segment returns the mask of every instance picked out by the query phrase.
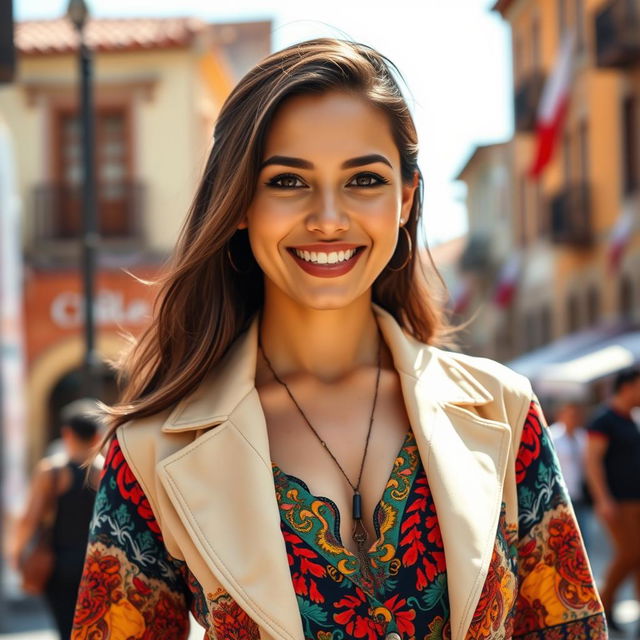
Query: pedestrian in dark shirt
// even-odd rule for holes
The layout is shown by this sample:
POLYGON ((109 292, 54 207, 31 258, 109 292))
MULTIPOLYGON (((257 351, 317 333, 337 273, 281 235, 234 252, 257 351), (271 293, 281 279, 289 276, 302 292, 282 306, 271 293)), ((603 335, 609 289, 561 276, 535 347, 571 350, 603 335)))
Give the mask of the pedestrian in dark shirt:
POLYGON ((65 452, 43 458, 37 465, 31 484, 29 497, 23 515, 18 522, 12 540, 10 555, 13 567, 19 569, 21 556, 41 522, 51 521, 53 510, 52 545, 55 557, 53 571, 46 585, 43 595, 54 617, 61 639, 66 640, 70 638, 73 616, 87 543, 89 525, 92 514, 102 458, 97 458, 88 471, 82 465, 91 455, 99 439, 100 422, 93 401, 77 400, 63 409, 61 435, 65 452), (53 494, 55 498, 54 504, 48 504, 44 497, 53 494))
POLYGON ((586 455, 587 475, 596 513, 609 532, 613 548, 613 556, 607 571, 604 586, 600 592, 611 630, 620 630, 611 616, 616 590, 629 575, 634 574, 640 599, 640 427, 632 417, 632 408, 640 406, 640 368, 630 368, 619 373, 614 380, 613 394, 608 403, 598 409, 588 425, 588 438, 586 455))

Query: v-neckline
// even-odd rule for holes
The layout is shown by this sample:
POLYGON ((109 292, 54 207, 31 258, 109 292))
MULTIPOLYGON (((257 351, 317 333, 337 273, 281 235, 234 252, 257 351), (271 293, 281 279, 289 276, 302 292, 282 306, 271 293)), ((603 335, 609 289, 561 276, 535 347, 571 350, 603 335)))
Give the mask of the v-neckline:
POLYGON ((297 535, 302 538, 345 576, 356 581, 366 592, 374 589, 377 583, 385 581, 391 573, 390 566, 394 560, 399 542, 401 522, 408 496, 420 466, 419 454, 413 433, 410 428, 395 459, 382 495, 375 508, 373 516, 376 538, 367 551, 366 556, 374 575, 378 576, 373 585, 364 584, 359 558, 343 544, 340 531, 340 512, 335 502, 328 498, 312 494, 304 481, 297 477, 286 473, 276 464, 272 462, 272 466, 282 520, 297 535))

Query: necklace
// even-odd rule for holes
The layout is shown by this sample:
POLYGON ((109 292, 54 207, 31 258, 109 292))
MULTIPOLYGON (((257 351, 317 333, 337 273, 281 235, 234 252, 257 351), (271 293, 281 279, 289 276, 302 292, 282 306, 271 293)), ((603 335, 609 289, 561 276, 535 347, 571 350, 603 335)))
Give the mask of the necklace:
POLYGON ((372 427, 378 395, 381 367, 381 350, 382 340, 379 338, 378 349, 376 385, 369 422, 366 440, 357 481, 355 486, 351 481, 340 464, 323 439, 312 425, 286 383, 278 376, 266 354, 259 339, 259 347, 267 365, 277 382, 283 386, 301 415, 322 446, 330 456, 353 490, 352 509, 352 515, 354 523, 352 538, 356 544, 362 562, 366 557, 366 543, 368 539, 368 535, 362 519, 362 503, 359 489, 369 444, 372 427))

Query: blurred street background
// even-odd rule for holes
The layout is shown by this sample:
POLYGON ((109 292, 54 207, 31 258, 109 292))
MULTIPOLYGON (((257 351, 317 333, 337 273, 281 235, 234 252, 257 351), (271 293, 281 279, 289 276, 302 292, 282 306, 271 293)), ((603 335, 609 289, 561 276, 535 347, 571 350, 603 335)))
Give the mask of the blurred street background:
MULTIPOLYGON (((2 550, 23 505, 35 463, 60 445, 60 408, 90 393, 109 403, 118 397, 113 373, 104 363, 118 356, 125 344, 122 332, 138 333, 150 318, 154 289, 142 283, 159 273, 173 246, 209 150, 216 116, 229 91, 246 71, 270 52, 302 39, 320 36, 346 37, 374 46, 396 63, 404 77, 421 141, 420 163, 425 179, 424 264, 430 270, 427 246, 446 284, 447 309, 457 324, 470 320, 460 350, 500 361, 530 378, 550 424, 567 401, 581 405, 586 417, 609 398, 614 374, 640 360, 640 0, 397 0, 393 3, 327 0, 317 3, 239 0, 221 8, 203 0, 168 1, 92 0, 84 31, 92 97, 89 114, 94 125, 93 175, 97 234, 85 234, 86 186, 78 68, 82 51, 64 0, 0 0, 0 455, 2 463, 2 550), (87 326, 87 307, 94 325, 87 326)), ((51 620, 39 601, 20 592, 17 577, 4 560, 0 566, 0 638, 55 639, 51 620)), ((599 581, 610 553, 606 536, 594 517, 589 518, 589 555, 599 581)), ((628 632, 636 631, 639 609, 630 583, 619 594, 616 615, 628 632)))

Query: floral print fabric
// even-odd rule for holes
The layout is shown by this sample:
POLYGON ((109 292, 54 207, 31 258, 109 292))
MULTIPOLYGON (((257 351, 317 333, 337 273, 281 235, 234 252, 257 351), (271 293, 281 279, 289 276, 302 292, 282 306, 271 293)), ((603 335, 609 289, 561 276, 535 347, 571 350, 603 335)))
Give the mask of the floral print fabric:
POLYGON ((328 499, 314 497, 302 481, 284 473, 273 465, 277 499, 280 507, 283 534, 287 548, 293 583, 299 605, 306 638, 316 640, 342 640, 346 638, 377 639, 395 631, 405 638, 416 638, 416 629, 434 629, 431 633, 421 633, 420 638, 449 637, 449 616, 443 544, 426 476, 422 466, 413 434, 409 433, 397 457, 383 495, 375 510, 374 522, 377 539, 368 551, 366 558, 359 559, 343 546, 339 530, 340 517, 336 505, 328 499))
POLYGON ((144 640, 187 638, 188 633, 189 593, 182 576, 163 546, 162 536, 147 499, 126 462, 116 439, 111 443, 104 465, 91 523, 88 548, 76 606, 72 640, 123 639, 134 638, 144 640))
MULTIPOLYGON (((274 465, 274 480, 281 513, 281 526, 306 640, 375 639, 395 630, 403 640, 446 640, 451 637, 445 557, 435 507, 412 433, 408 433, 375 514, 377 539, 368 552, 369 571, 362 571, 359 560, 342 546, 339 534, 339 514, 332 501, 312 496, 302 481, 285 475, 274 465)), ((521 638, 528 640, 601 640, 607 637, 604 617, 551 442, 538 403, 534 399, 527 415, 516 463, 519 522, 508 522, 503 508, 488 574, 466 638, 472 640, 521 638)), ((205 637, 218 640, 260 640, 259 628, 224 590, 206 594, 185 563, 171 557, 164 546, 160 530, 146 498, 114 439, 110 446, 96 500, 83 576, 78 596, 72 640, 137 639, 187 640, 189 610, 206 630, 205 637)))

